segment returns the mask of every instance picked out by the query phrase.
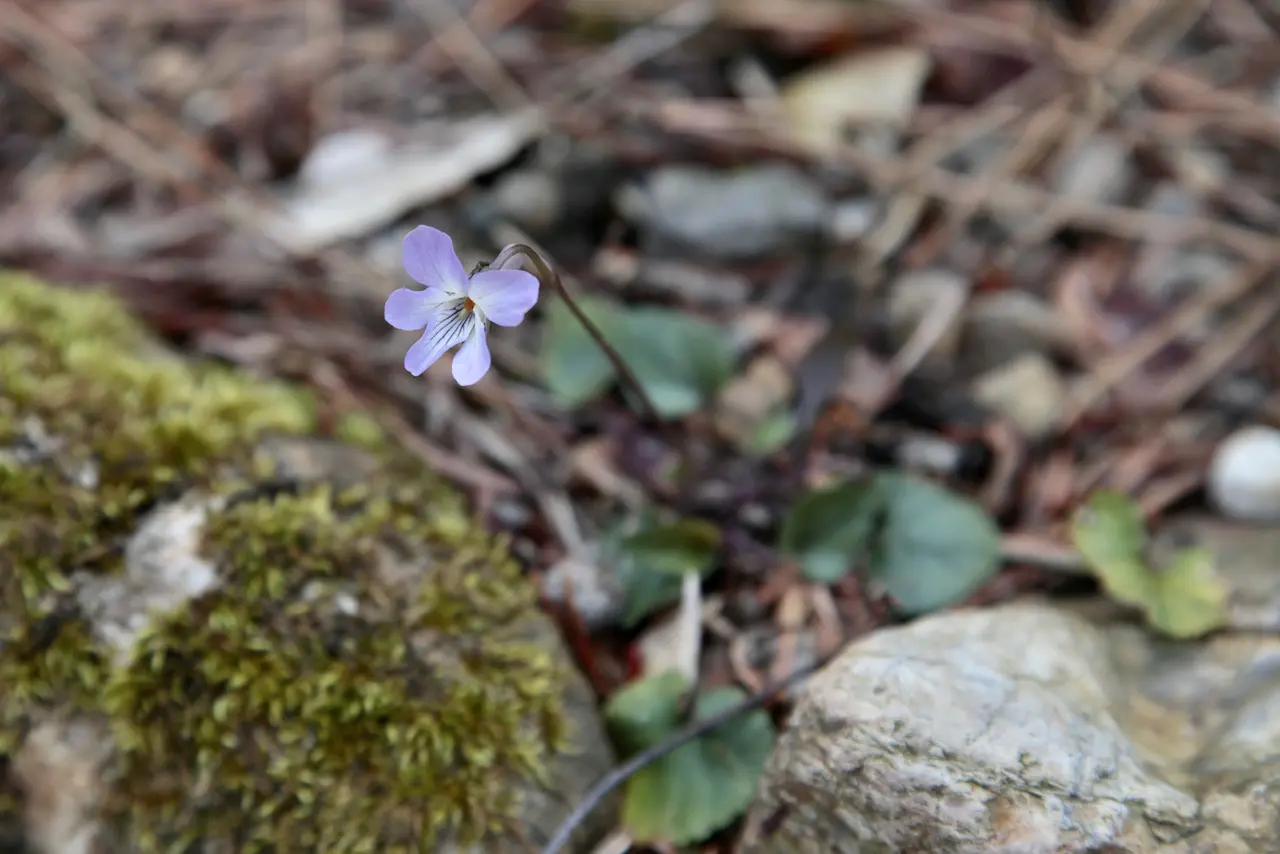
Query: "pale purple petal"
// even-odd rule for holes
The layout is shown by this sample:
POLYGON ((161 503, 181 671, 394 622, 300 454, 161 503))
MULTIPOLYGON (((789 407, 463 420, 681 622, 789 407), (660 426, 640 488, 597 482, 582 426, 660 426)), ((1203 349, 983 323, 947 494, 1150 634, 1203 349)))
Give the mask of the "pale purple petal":
POLYGON ((475 323, 466 341, 453 358, 452 371, 455 381, 461 386, 469 386, 479 381, 489 371, 491 364, 491 356, 487 344, 485 328, 482 324, 475 323))
POLYGON ((440 307, 438 313, 431 318, 424 333, 407 351, 404 361, 404 368, 414 376, 419 376, 450 348, 467 339, 472 328, 478 325, 474 312, 464 312, 457 302, 440 307))
POLYGON ((402 255, 404 268, 410 277, 422 284, 443 289, 455 294, 467 295, 467 275, 462 263, 454 250, 452 239, 444 232, 428 226, 418 226, 405 236, 402 247, 402 255))
POLYGON ((519 270, 485 270, 472 276, 469 295, 488 320, 502 326, 514 326, 519 324, 537 301, 539 289, 538 279, 530 273, 519 270))
POLYGON ((428 288, 424 290, 401 288, 392 292, 384 305, 384 320, 396 329, 409 331, 425 328, 431 319, 439 310, 441 304, 455 298, 439 288, 428 288))

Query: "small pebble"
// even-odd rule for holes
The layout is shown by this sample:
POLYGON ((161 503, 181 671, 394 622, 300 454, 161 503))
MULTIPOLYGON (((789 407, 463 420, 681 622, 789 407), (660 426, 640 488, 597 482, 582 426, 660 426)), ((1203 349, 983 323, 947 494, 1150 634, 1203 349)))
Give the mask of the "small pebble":
POLYGON ((542 580, 542 594, 546 601, 559 605, 566 602, 566 589, 570 594, 574 608, 586 627, 593 631, 610 625, 621 615, 623 607, 623 594, 616 577, 594 560, 575 557, 566 557, 548 569, 542 580))
POLYGON ((1049 302, 1024 290, 1011 289, 976 296, 966 304, 958 356, 960 372, 968 376, 975 376, 1001 367, 1029 352, 1048 355, 1071 354, 1074 343, 1071 331, 1059 311, 1049 302))
POLYGON ((973 384, 973 395, 978 402, 1007 417, 1023 435, 1034 441, 1047 437, 1055 428, 1061 415, 1066 394, 1063 381, 1050 361, 1039 353, 1029 352, 976 378, 973 384))
POLYGON ((640 231, 642 245, 655 254, 683 254, 688 251, 711 260, 746 261, 801 248, 827 227, 828 205, 823 186, 804 172, 787 163, 774 162, 727 170, 677 164, 656 168, 642 182, 623 185, 614 195, 617 210, 640 231))
POLYGON ((1138 173, 1131 157, 1128 143, 1119 136, 1104 134, 1095 137, 1058 163, 1053 179, 1056 195, 1105 204, 1119 203, 1133 185, 1138 173))
POLYGON ((1238 521, 1269 522, 1280 521, 1280 430, 1256 425, 1240 429, 1223 441, 1214 454, 1208 475, 1207 488, 1211 502, 1225 516, 1238 521))
POLYGON ((521 227, 536 235, 545 234, 561 220, 564 207, 563 191, 555 177, 544 171, 534 170, 520 170, 508 173, 499 180, 493 190, 493 201, 497 211, 521 227))

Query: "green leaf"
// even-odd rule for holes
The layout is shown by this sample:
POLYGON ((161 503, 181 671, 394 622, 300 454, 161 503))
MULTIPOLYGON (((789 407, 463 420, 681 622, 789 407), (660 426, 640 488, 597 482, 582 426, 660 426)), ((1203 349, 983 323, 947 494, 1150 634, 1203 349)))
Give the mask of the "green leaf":
POLYGON ((783 521, 779 538, 779 548, 784 554, 798 562, 806 577, 818 583, 831 583, 843 577, 866 550, 883 505, 876 479, 864 479, 805 494, 794 503, 783 521))
MULTIPOLYGON (((634 374, 661 417, 677 418, 699 409, 731 375, 736 360, 728 336, 720 327, 676 310, 656 307, 628 308, 593 299, 579 299, 579 306, 634 374)), ((541 353, 542 371, 549 390, 562 405, 573 408, 594 399, 618 379, 610 359, 562 302, 554 302, 548 310, 548 320, 541 353)))
POLYGON ((611 733, 620 750, 626 755, 632 755, 659 741, 677 728, 679 721, 679 704, 689 684, 684 676, 675 670, 668 670, 661 673, 647 676, 625 684, 607 701, 604 712, 611 733))
MULTIPOLYGON (((737 717, 655 761, 629 778, 625 789, 622 820, 624 827, 638 842, 685 845, 704 839, 735 820, 752 802, 759 775, 772 748, 774 733, 768 715, 759 709, 737 717)), ((605 716, 622 749, 631 755, 654 744, 677 728, 680 699, 688 686, 681 675, 670 671, 628 684, 606 703, 605 716)), ((696 698, 694 718, 706 719, 741 701, 746 696, 740 689, 730 687, 711 690, 696 698)))
MULTIPOLYGON (((547 310, 547 321, 540 357, 542 372, 548 388, 560 404, 569 408, 576 408, 600 395, 614 382, 616 373, 608 357, 562 301, 554 301, 547 310)), ((584 314, 597 325, 609 343, 623 334, 621 310, 602 301, 591 299, 579 299, 578 303, 584 314)))
POLYGON ((678 579, 688 572, 704 574, 710 569, 721 543, 721 533, 719 527, 705 520, 685 519, 673 523, 651 527, 627 538, 622 545, 622 550, 630 555, 642 569, 674 576, 678 579))
POLYGON ((1227 586, 1215 571, 1212 552, 1204 548, 1188 548, 1179 552, 1170 565, 1159 571, 1163 595, 1152 604, 1148 614, 1152 625, 1173 637, 1184 638, 1198 637, 1227 624, 1226 606, 1229 593, 1227 586))
POLYGON ((648 572, 641 568, 631 556, 619 556, 613 567, 622 585, 625 602, 620 622, 623 629, 632 629, 648 616, 678 601, 680 597, 681 582, 678 577, 662 573, 648 572))
POLYGON ((1071 532, 1074 545, 1101 580, 1112 597, 1127 604, 1143 607, 1152 598, 1154 581, 1144 564, 1143 556, 1148 545, 1148 536, 1140 508, 1125 495, 1114 491, 1098 491, 1077 509, 1071 521, 1071 532))
POLYGON ((621 623, 624 628, 631 629, 647 616, 679 600, 681 588, 681 578, 685 572, 695 571, 704 576, 715 566, 714 559, 720 545, 720 533, 717 527, 702 520, 683 520, 668 524, 643 524, 641 530, 618 541, 612 550, 612 569, 623 590, 624 606, 621 623))
POLYGON ((628 539, 639 532, 656 525, 656 513, 648 506, 635 515, 618 521, 607 528, 601 539, 600 560, 616 578, 623 597, 623 612, 619 621, 624 628, 631 629, 648 615, 679 600, 681 586, 679 579, 659 573, 644 571, 633 555, 624 548, 628 539))
POLYGON ((1000 533, 992 518, 977 504, 928 481, 910 475, 888 472, 875 475, 884 508, 884 525, 877 535, 868 575, 882 584, 902 612, 913 615, 929 612, 957 602, 975 591, 1000 568, 1000 533))
POLYGON ((795 413, 788 409, 779 409, 769 414, 756 428, 747 439, 744 450, 753 455, 765 456, 781 449, 795 434, 798 425, 795 413))
POLYGON ((660 415, 667 418, 677 418, 698 410, 731 376, 735 363, 733 348, 725 331, 718 326, 676 310, 652 307, 632 309, 626 312, 623 333, 615 346, 638 380, 660 415))
POLYGON ((1211 551, 1199 548, 1180 550, 1167 567, 1153 569, 1146 560, 1148 536, 1140 508, 1126 496, 1114 491, 1099 491, 1078 508, 1072 519, 1071 531, 1074 544, 1109 594, 1118 601, 1141 609, 1152 627, 1172 637, 1194 638, 1225 625, 1228 589, 1214 569, 1211 551))

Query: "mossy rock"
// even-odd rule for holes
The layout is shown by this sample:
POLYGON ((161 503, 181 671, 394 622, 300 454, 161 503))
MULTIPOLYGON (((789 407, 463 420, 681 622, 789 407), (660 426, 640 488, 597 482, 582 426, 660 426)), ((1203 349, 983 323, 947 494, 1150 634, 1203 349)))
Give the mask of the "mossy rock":
POLYGON ((303 393, 212 366, 188 365, 154 344, 115 301, 99 291, 55 289, 22 276, 0 273, 0 850, 136 852, 322 852, 445 851, 471 845, 482 851, 530 851, 612 762, 592 697, 504 546, 474 524, 458 494, 364 427, 361 448, 317 435, 310 404, 303 393))

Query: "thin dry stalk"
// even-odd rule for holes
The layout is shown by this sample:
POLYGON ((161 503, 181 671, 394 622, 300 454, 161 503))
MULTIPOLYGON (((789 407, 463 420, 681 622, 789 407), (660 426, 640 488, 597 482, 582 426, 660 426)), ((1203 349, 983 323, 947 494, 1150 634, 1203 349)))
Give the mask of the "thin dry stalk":
POLYGON ((1180 371, 1177 376, 1165 384, 1157 396, 1159 408, 1166 411, 1178 411, 1200 390, 1220 374, 1275 321, 1280 312, 1280 291, 1274 287, 1262 294, 1244 310, 1233 325, 1215 332, 1214 341, 1202 351, 1194 364, 1180 371))
POLYGON ((460 15, 447 0, 418 0, 413 6, 437 32, 435 44, 455 62, 460 70, 504 112, 526 110, 533 106, 533 101, 523 87, 512 77, 475 32, 467 20, 460 15))
MULTIPOLYGON (((80 49, 55 30, 16 6, 0 20, 0 39, 12 41, 20 47, 33 47, 32 55, 48 74, 43 89, 65 110, 74 130, 130 169, 162 184, 197 191, 206 198, 221 193, 227 204, 217 206, 218 213, 234 226, 271 243, 264 214, 277 208, 275 200, 248 183, 214 155, 189 131, 140 99, 120 90, 80 49), (96 93, 114 102, 128 117, 128 121, 116 121, 81 93, 96 93), (136 128, 148 128, 164 138, 151 140, 136 128)), ((370 282, 383 282, 386 290, 391 282, 384 273, 350 253, 337 247, 324 250, 321 257, 335 274, 338 295, 368 297, 370 282)), ((292 257, 300 257, 288 246, 276 242, 274 246, 292 257)))
POLYGON ((1091 374, 1070 395, 1060 423, 1062 430, 1072 425, 1107 393, 1140 367, 1145 361, 1203 319, 1209 312, 1244 297, 1267 279, 1275 263, 1274 256, 1265 263, 1250 264, 1221 287, 1204 289, 1179 309, 1139 335, 1124 348, 1112 354, 1095 366, 1091 374))
MULTIPOLYGON (((1067 158, 1077 152, 1144 82, 1147 75, 1130 68, 1114 71, 1114 77, 1106 84, 1107 103, 1098 98, 1091 99, 1089 114, 1073 123, 1068 141, 1058 150, 1058 158, 1067 158)), ((1116 63, 1121 47, 1144 22, 1158 9, 1163 9, 1167 4, 1149 1, 1119 9, 1111 25, 1099 35, 1098 44, 1111 52, 1107 66, 1096 71, 1099 78, 1105 77, 1116 63)), ((1177 7, 1148 47, 1148 56, 1154 62, 1161 62, 1202 15, 1207 2, 1201 1, 1177 7)), ((1062 217, 1073 201, 1067 197, 1058 197, 1032 226, 1016 238, 1015 243, 1022 248, 1041 243, 1052 233, 1060 228, 1062 217)))
MULTIPOLYGON (((1201 109, 1214 114, 1237 130, 1258 134, 1263 141, 1280 142, 1280 115, 1248 95, 1208 81, 1181 63, 1161 64, 1148 59, 1110 53, 1092 42, 1060 32, 1054 34, 1054 52, 1081 74, 1090 75, 1114 56, 1113 71, 1143 78, 1157 95, 1173 102, 1179 109, 1201 109)), ((971 49, 1011 50, 1033 61, 1045 49, 1031 29, 1014 22, 938 9, 929 17, 929 26, 922 28, 920 38, 932 46, 971 49)))

